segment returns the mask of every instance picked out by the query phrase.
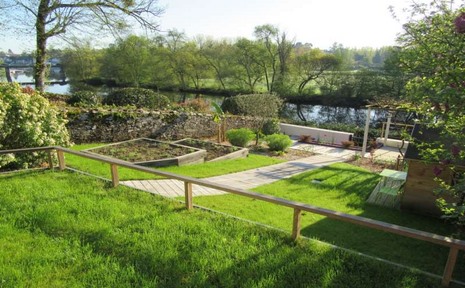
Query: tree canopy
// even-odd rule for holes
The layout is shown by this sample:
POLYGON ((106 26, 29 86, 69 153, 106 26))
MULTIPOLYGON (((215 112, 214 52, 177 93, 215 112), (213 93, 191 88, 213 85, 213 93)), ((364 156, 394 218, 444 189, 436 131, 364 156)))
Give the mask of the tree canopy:
POLYGON ((157 0, 118 0, 88 1, 74 0, 70 1, 52 0, 1 0, 0 5, 0 15, 6 28, 19 29, 22 33, 33 30, 36 38, 36 50, 34 76, 36 89, 43 92, 46 73, 46 63, 47 41, 54 37, 63 37, 67 34, 80 33, 88 33, 95 30, 101 33, 108 31, 114 32, 130 28, 134 23, 150 30, 157 30, 156 18, 163 12, 157 5, 157 0))
MULTIPOLYGON (((412 17, 408 23, 404 25, 405 33, 399 37, 399 41, 402 45, 400 56, 401 67, 412 76, 406 87, 407 97, 415 105, 410 108, 415 109, 421 117, 421 122, 437 131, 441 131, 440 140, 422 145, 423 158, 439 163, 434 172, 438 177, 448 164, 454 165, 465 162, 465 116, 463 112, 465 108, 465 56, 463 52, 465 48, 465 18, 464 7, 451 8, 450 3, 443 1, 436 1, 429 5, 415 4, 412 8, 412 17)), ((452 165, 456 179, 450 182, 438 179, 441 185, 439 192, 449 191, 456 196, 456 201, 452 203, 441 202, 441 206, 448 217, 452 219, 461 225, 465 225, 465 183, 464 172, 452 165)))

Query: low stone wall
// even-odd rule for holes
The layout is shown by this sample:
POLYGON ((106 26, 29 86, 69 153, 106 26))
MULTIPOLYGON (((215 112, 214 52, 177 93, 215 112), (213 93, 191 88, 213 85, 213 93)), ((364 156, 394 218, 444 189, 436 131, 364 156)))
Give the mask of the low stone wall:
POLYGON ((304 135, 309 136, 314 139, 318 142, 322 143, 331 144, 341 145, 341 142, 351 140, 353 136, 353 133, 337 131, 317 128, 304 126, 294 125, 292 124, 280 123, 281 132, 287 135, 299 137, 304 135))
MULTIPOLYGON (((102 142, 117 142, 137 138, 148 138, 164 140, 176 140, 184 138, 203 138, 214 137, 218 132, 218 124, 213 121, 213 116, 209 114, 196 113, 192 112, 166 111, 157 111, 135 110, 126 111, 118 109, 106 110, 89 109, 71 112, 67 112, 68 118, 68 122, 67 127, 73 142, 79 144, 79 143, 102 142)), ((244 117, 231 115, 227 117, 225 126, 226 130, 245 127, 246 128, 252 128, 257 120, 252 117, 244 117)))

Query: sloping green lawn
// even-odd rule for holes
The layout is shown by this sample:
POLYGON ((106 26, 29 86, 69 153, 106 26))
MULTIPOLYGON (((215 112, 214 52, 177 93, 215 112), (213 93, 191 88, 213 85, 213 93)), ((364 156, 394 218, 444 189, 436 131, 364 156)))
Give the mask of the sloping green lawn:
MULTIPOLYGON (((257 192, 346 213, 360 216, 447 236, 451 235, 454 231, 452 227, 439 220, 372 205, 366 203, 367 198, 380 179, 379 175, 371 173, 361 168, 343 163, 338 163, 319 169, 315 170, 253 189, 257 192), (312 182, 316 179, 322 181, 318 184, 312 182)), ((441 246, 373 230, 331 219, 314 214, 305 212, 302 217, 302 235, 320 240, 398 263, 415 267, 435 274, 442 275, 449 249, 441 246)), ((293 209, 243 197, 229 194, 230 195, 208 196, 193 198, 195 204, 290 231, 292 227, 293 209)), ((458 279, 465 280, 465 264, 463 251, 453 276, 458 279)))
POLYGON ((0 176, 0 287, 390 287, 437 287, 439 282, 421 274, 332 248, 327 245, 310 241, 292 242, 287 234, 223 216, 198 210, 190 211, 183 210, 183 205, 125 187, 110 188, 108 183, 76 173, 47 171, 43 172, 24 172, 0 176))
MULTIPOLYGON (((183 166, 175 166, 155 168, 159 170, 192 177, 201 178, 210 177, 247 170, 275 164, 282 163, 283 160, 249 153, 248 157, 223 161, 183 166)), ((110 165, 105 163, 69 154, 65 154, 66 164, 69 167, 111 180, 110 165)), ((119 174, 121 180, 136 180, 153 179, 162 178, 155 175, 120 167, 119 174)), ((100 143, 95 143, 91 144, 82 144, 73 146, 72 149, 77 150, 82 150, 104 145, 100 143)))

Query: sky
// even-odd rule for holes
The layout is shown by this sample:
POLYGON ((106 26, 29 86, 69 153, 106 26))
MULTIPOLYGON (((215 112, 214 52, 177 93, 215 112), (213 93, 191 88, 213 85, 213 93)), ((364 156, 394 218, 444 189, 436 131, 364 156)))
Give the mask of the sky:
MULTIPOLYGON (((296 42, 311 43, 315 48, 328 49, 335 43, 341 44, 345 47, 352 48, 370 47, 374 48, 395 45, 396 35, 402 31, 402 23, 393 18, 388 8, 391 4, 398 13, 410 4, 411 0, 159 0, 159 5, 165 9, 164 13, 159 19, 160 29, 165 32, 173 28, 185 33, 189 37, 194 37, 200 35, 213 37, 215 39, 244 37, 252 39, 254 28, 260 25, 271 24, 286 32, 289 38, 296 42)), ((32 36, 27 36, 17 39, 14 35, 4 39, 0 39, 0 51, 6 51, 10 49, 17 53, 34 50, 34 40, 32 36)), ((59 42, 51 41, 51 46, 60 47, 59 42)))
POLYGON ((402 31, 402 24, 393 18, 388 8, 391 4, 397 12, 408 6, 410 2, 409 0, 233 0, 159 0, 160 5, 165 8, 165 14, 160 18, 161 30, 166 30, 175 28, 186 33, 190 38, 198 35, 211 36, 217 39, 242 37, 253 38, 254 27, 265 24, 271 24, 276 26, 297 42, 310 43, 315 47, 325 49, 331 47, 336 42, 341 44, 345 47, 371 47, 376 48, 395 44, 396 35, 402 31))

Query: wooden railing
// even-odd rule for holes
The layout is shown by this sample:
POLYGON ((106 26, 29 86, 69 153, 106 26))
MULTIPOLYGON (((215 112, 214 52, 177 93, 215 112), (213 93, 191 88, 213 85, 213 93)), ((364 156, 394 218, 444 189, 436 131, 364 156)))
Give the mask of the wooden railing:
MULTIPOLYGON (((414 125, 410 124, 400 123, 390 123, 390 126, 399 126, 404 128, 401 128, 405 131, 407 131, 407 129, 413 129, 414 125)), ((386 126, 387 126, 387 122, 382 122, 381 135, 378 137, 383 138, 384 138, 386 126)))
POLYGON ((109 164, 112 178, 112 183, 114 187, 119 185, 118 167, 123 167, 182 181, 184 182, 185 192, 185 204, 187 209, 193 209, 192 184, 195 184, 247 197, 288 207, 294 209, 292 232, 291 236, 295 240, 300 237, 302 211, 314 213, 338 220, 382 231, 448 247, 450 249, 441 282, 442 286, 448 287, 450 284, 458 255, 459 250, 465 251, 465 241, 405 227, 391 224, 358 216, 343 213, 311 205, 287 200, 282 198, 266 195, 215 183, 209 181, 175 174, 137 165, 121 160, 73 150, 61 147, 54 146, 52 147, 29 148, 0 151, 0 154, 33 152, 42 151, 47 151, 49 156, 48 159, 49 166, 52 170, 54 166, 52 159, 53 151, 56 151, 58 160, 58 168, 63 171, 66 167, 64 153, 67 153, 109 164))

